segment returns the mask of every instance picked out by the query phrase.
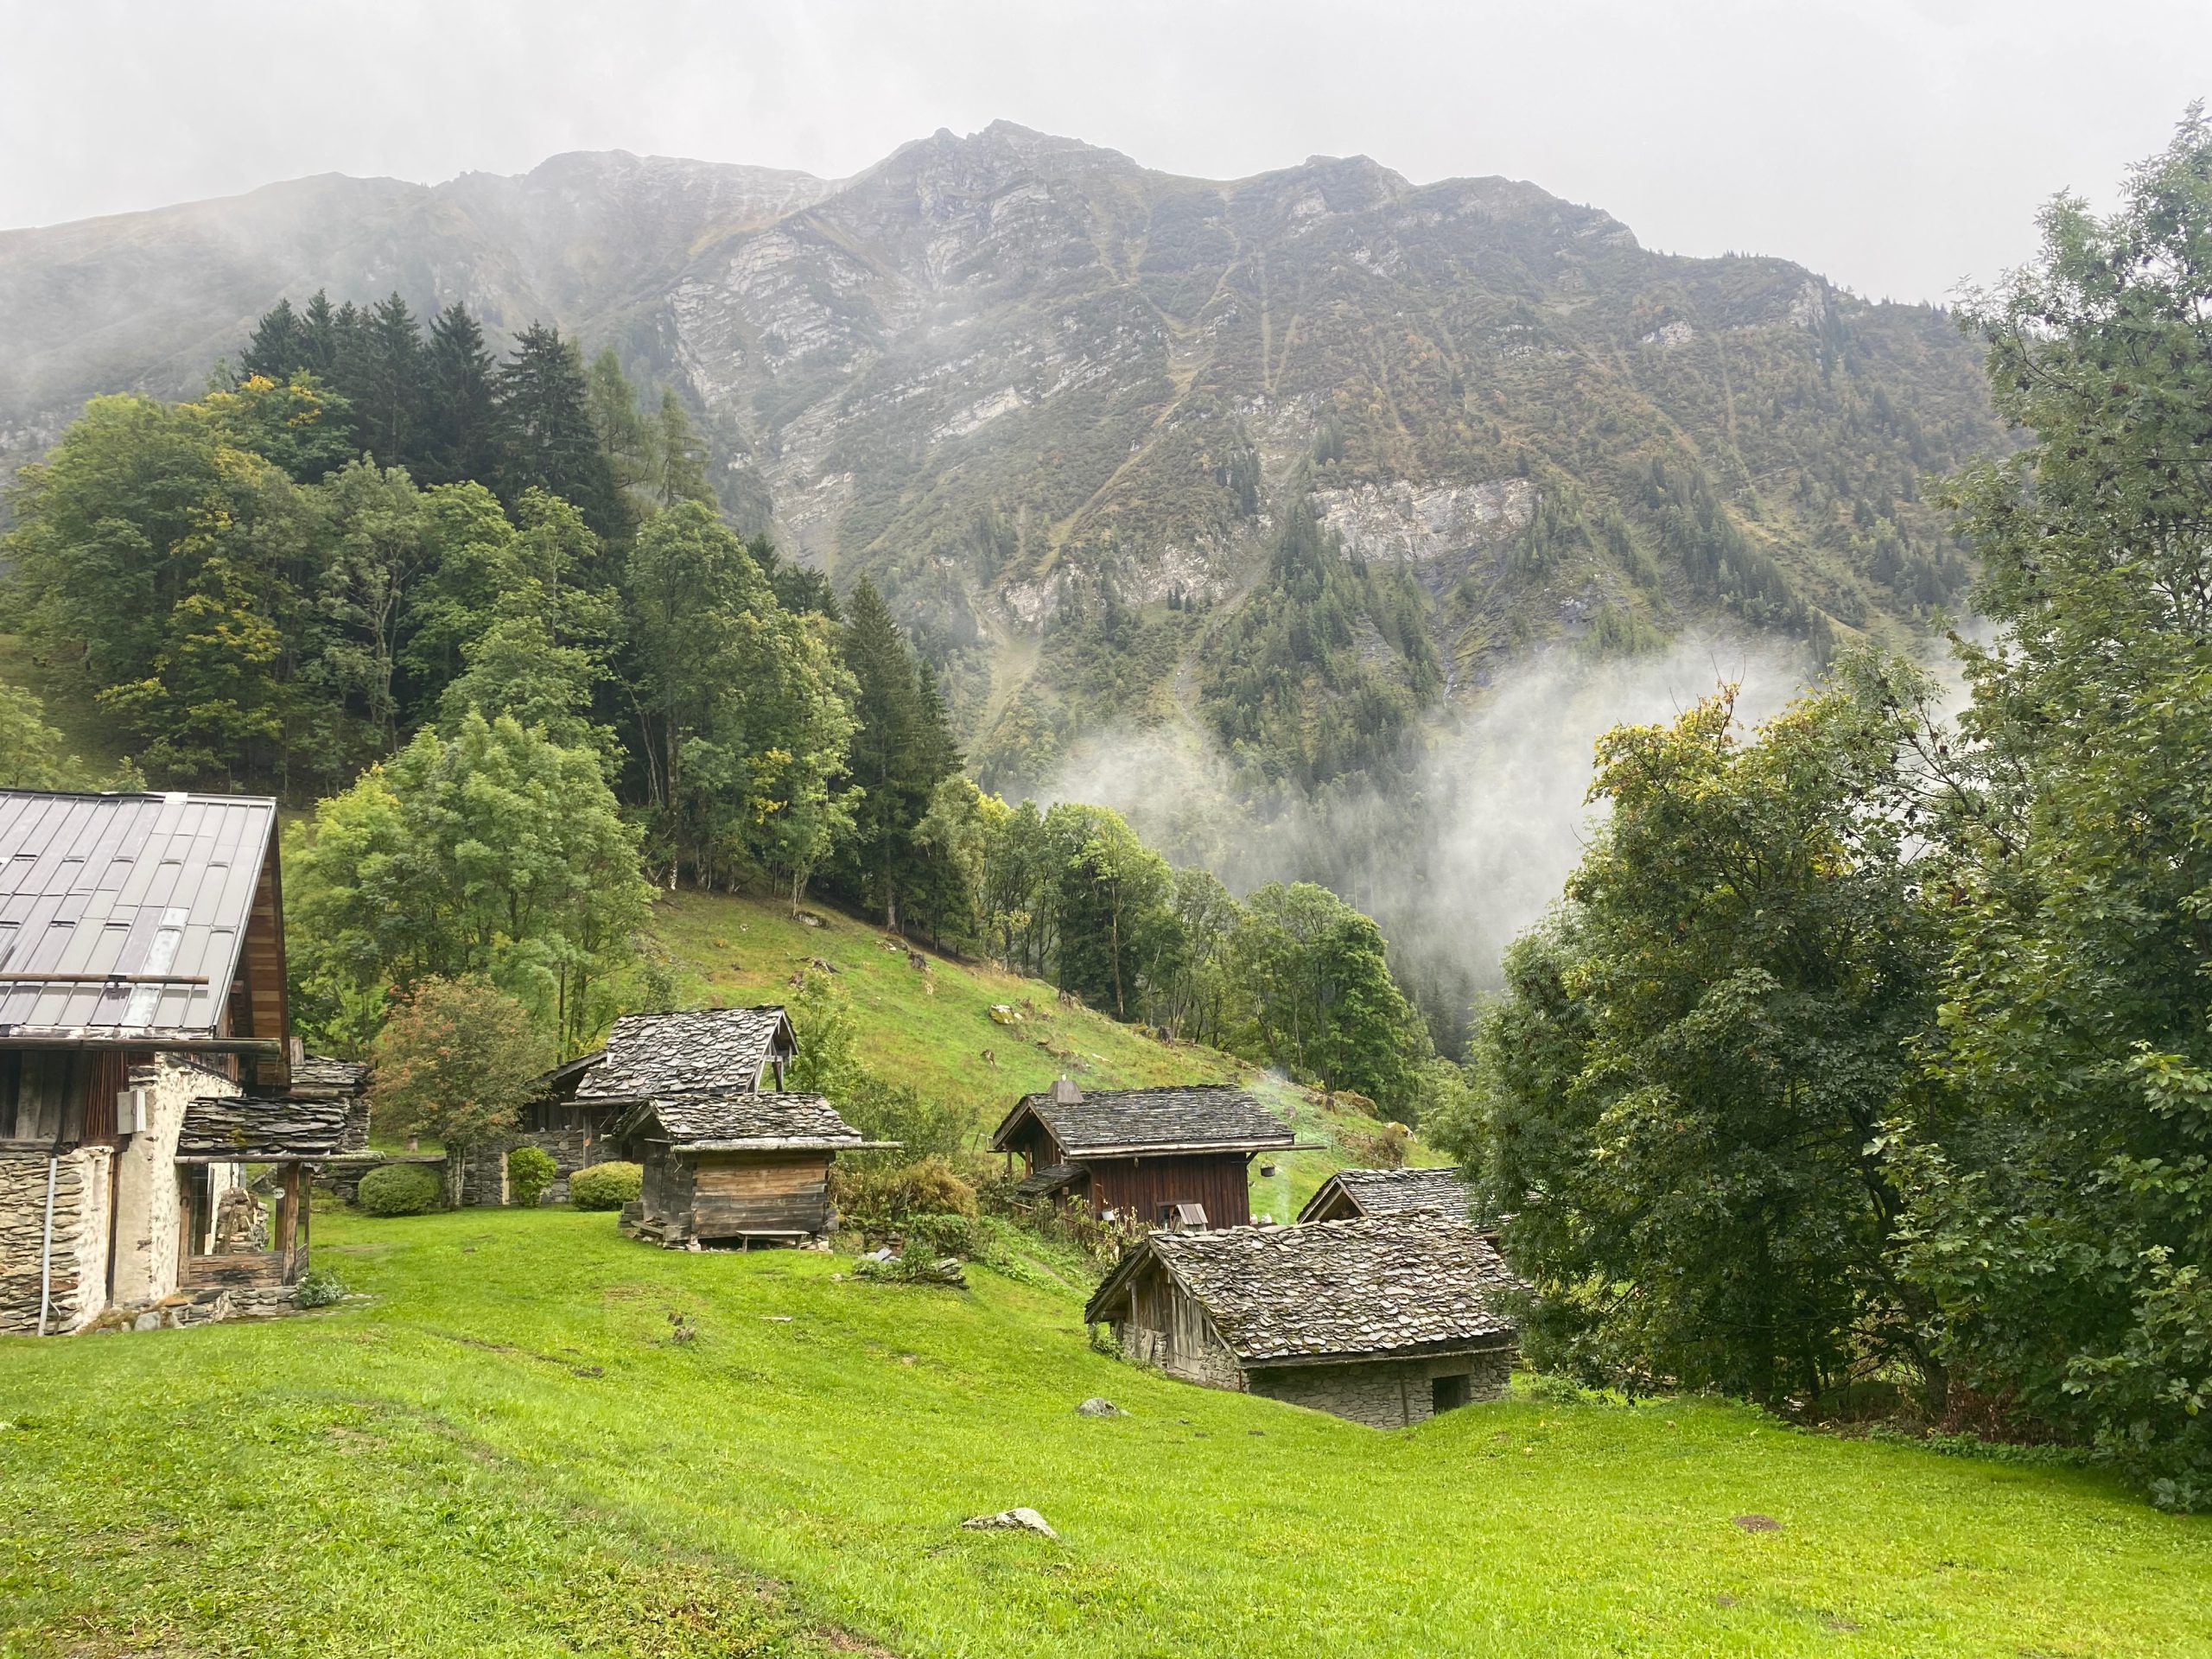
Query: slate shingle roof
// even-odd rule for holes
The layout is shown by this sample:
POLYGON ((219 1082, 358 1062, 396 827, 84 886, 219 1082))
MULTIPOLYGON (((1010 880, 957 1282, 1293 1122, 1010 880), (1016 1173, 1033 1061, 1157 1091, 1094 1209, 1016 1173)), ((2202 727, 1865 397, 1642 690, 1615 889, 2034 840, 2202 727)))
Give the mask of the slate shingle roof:
POLYGON ((1085 1166, 1079 1164, 1058 1164, 1039 1168, 1015 1185, 1014 1192, 1018 1198, 1031 1198, 1049 1195, 1085 1177, 1089 1173, 1085 1166))
POLYGON ((1457 1167, 1346 1170, 1337 1172, 1316 1193, 1299 1216, 1301 1222, 1325 1208, 1336 1192, 1340 1191, 1356 1204, 1361 1215, 1369 1217, 1433 1210, 1465 1217, 1471 1205, 1468 1189, 1457 1167))
POLYGON ((264 861, 270 854, 277 815, 274 800, 247 797, 166 794, 92 795, 0 790, 0 1036, 79 1032, 104 1039, 143 1033, 202 1038, 216 1034, 236 971, 264 861), (86 981, 111 976, 140 976, 138 982, 86 981), (73 979, 31 979, 37 973, 73 976, 73 979))
POLYGON ((872 1144, 844 1121, 828 1101, 817 1094, 793 1091, 688 1095, 650 1100, 635 1108, 617 1128, 617 1138, 627 1140, 641 1133, 684 1150, 704 1151, 775 1147, 857 1148, 872 1144))
POLYGON ((781 1032, 788 1033, 789 1023, 784 1008, 771 1005, 755 1007, 628 1014, 617 1019, 609 1033, 601 1060, 585 1075, 575 1090, 575 1100, 636 1100, 704 1090, 735 1094, 756 1090, 781 1032))
POLYGON ((322 1056, 307 1055, 290 1067, 290 1090, 293 1094, 318 1096, 353 1095, 365 1091, 370 1067, 366 1064, 322 1056))
POLYGON ((1126 1305, 1127 1287, 1146 1258, 1157 1260, 1204 1308, 1238 1360, 1247 1364, 1442 1350, 1512 1338, 1516 1326, 1497 1300, 1520 1283, 1470 1222, 1430 1211, 1390 1217, 1279 1227, 1243 1227, 1208 1232, 1152 1233, 1131 1249, 1086 1308, 1086 1321, 1099 1323, 1126 1305))
POLYGON ((176 1147, 177 1159, 253 1162, 321 1159, 336 1152, 346 1125, 346 1108, 343 1100, 283 1096, 200 1096, 188 1103, 176 1147))
POLYGON ((1238 1150, 1289 1147, 1295 1135, 1246 1091, 1227 1084, 1098 1091, 1071 1102, 1056 1100, 1050 1091, 1023 1096, 993 1139, 993 1149, 1003 1151, 1026 1112, 1040 1119, 1068 1160, 1160 1151, 1238 1150))

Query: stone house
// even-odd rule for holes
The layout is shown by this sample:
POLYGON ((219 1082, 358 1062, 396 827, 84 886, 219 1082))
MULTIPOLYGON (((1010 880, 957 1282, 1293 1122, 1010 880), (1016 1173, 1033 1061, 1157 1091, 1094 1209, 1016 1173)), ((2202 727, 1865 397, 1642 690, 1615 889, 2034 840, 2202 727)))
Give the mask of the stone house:
POLYGON ((837 1224, 827 1190, 830 1166, 838 1152, 891 1147, 896 1143, 868 1141, 817 1094, 776 1091, 735 1094, 692 1093, 642 1101, 616 1126, 613 1139, 642 1168, 641 1198, 624 1208, 620 1224, 630 1236, 669 1247, 795 1245, 830 1234, 837 1224))
POLYGON ((1179 1086, 1085 1093, 1065 1077, 1046 1091, 1025 1096, 1015 1103, 994 1135, 990 1149, 1023 1160, 1017 1195, 1030 1201, 1073 1199, 1098 1218, 1162 1226, 1173 1217, 1180 1225, 1242 1226, 1250 1220, 1248 1164, 1255 1154, 1294 1149, 1295 1135, 1246 1091, 1229 1085, 1179 1086), (1200 1220, 1183 1207, 1192 1205, 1203 1214, 1200 1220))
POLYGON ((285 1301, 308 1259, 304 1165, 332 1150, 343 1129, 343 1107, 289 1095, 294 1049, 287 1001, 276 804, 270 799, 181 793, 109 795, 0 790, 0 1331, 68 1333, 116 1314, 150 1323, 192 1323, 249 1303, 285 1301), (248 1178, 260 1165, 274 1166, 274 1215, 248 1178))
POLYGON ((1430 1210, 1462 1217, 1470 1214, 1471 1194, 1457 1167, 1401 1168, 1394 1169, 1344 1169, 1332 1174, 1307 1203, 1296 1217, 1300 1224, 1384 1217, 1430 1210))
POLYGON ((1441 1411, 1503 1395, 1517 1349, 1517 1329, 1502 1299, 1520 1284, 1480 1233, 1465 1219, 1427 1211, 1376 1219, 1189 1232, 1152 1232, 1129 1248, 1085 1307, 1086 1323, 1108 1325, 1125 1354, 1187 1382, 1267 1395, 1385 1429, 1412 1426, 1441 1411))
POLYGON ((505 1203, 505 1155, 516 1146, 534 1145, 553 1156, 558 1173, 545 1201, 565 1199, 568 1179, 578 1169, 621 1156, 612 1131, 639 1105, 652 1099, 711 1091, 732 1096, 760 1092, 770 1082, 780 1091, 798 1045, 785 1009, 776 1004, 747 1007, 633 1014, 617 1018, 602 1048, 558 1066, 540 1079, 537 1096, 524 1108, 517 1135, 483 1150, 464 1173, 463 1202, 494 1205, 505 1203))

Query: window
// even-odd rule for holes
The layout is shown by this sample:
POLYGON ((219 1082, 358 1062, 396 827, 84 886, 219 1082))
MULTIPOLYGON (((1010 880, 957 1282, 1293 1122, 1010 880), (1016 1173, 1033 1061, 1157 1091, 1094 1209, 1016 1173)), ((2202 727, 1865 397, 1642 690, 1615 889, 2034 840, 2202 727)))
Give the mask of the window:
POLYGON ((1432 1382, 1433 1412, 1440 1414, 1462 1407, 1469 1403, 1471 1395, 1471 1376, 1466 1374, 1434 1377, 1432 1382))

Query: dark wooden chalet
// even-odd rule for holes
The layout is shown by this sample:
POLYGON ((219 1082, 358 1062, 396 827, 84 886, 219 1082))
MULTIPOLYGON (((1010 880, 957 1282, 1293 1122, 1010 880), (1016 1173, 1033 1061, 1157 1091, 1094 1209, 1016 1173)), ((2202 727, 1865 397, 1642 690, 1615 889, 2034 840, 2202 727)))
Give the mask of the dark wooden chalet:
POLYGON ((1182 1086, 1084 1093, 1064 1077, 1050 1090, 1021 1097, 997 1129, 991 1149, 1021 1158, 1025 1173, 1016 1190, 1024 1198, 1081 1201, 1094 1217, 1156 1225, 1239 1227, 1250 1219, 1247 1166, 1256 1153, 1292 1149, 1295 1136, 1246 1091, 1227 1085, 1182 1086), (1180 1206, 1198 1205, 1202 1217, 1180 1206))
POLYGON ((552 1155, 559 1173, 548 1201, 565 1198, 567 1179, 578 1169, 619 1156, 611 1135, 615 1125, 646 1100, 702 1091, 734 1095, 760 1091, 772 1082, 779 1091, 798 1046, 794 1028, 781 1006, 636 1014, 617 1019, 602 1049, 558 1066, 540 1080, 538 1097, 525 1107, 518 1133, 483 1169, 472 1169, 465 1196, 473 1203, 504 1203, 505 1192, 498 1169, 513 1145, 533 1144, 552 1155))
POLYGON ((1503 1395, 1517 1346, 1517 1329, 1503 1300, 1519 1283, 1471 1223, 1430 1210, 1378 1219, 1190 1232, 1154 1231, 1130 1247, 1085 1308, 1086 1322, 1108 1325, 1125 1353, 1185 1381, 1267 1395, 1381 1427, 1407 1427, 1459 1405, 1503 1395))
POLYGON ((817 1094, 779 1091, 728 1094, 697 1093, 645 1101, 632 1108, 614 1130, 613 1141, 642 1166, 641 1198, 624 1210, 621 1225, 631 1236, 670 1247, 798 1244, 833 1231, 837 1222, 827 1192, 830 1170, 836 1153, 892 1146, 867 1140, 817 1094))
POLYGON ((1331 1175, 1296 1217, 1300 1224, 1384 1217, 1430 1210, 1463 1217, 1470 1213, 1471 1194, 1456 1166, 1388 1169, 1345 1169, 1331 1175))
POLYGON ((304 1188, 298 1166, 327 1154, 343 1111, 290 1095, 294 1045, 289 1025, 276 803, 269 799, 182 793, 95 795, 0 790, 0 1331, 79 1331, 113 1311, 157 1322, 208 1317, 230 1286, 285 1296, 306 1262, 304 1188), (254 1191, 249 1165, 281 1166, 275 1217, 254 1191))

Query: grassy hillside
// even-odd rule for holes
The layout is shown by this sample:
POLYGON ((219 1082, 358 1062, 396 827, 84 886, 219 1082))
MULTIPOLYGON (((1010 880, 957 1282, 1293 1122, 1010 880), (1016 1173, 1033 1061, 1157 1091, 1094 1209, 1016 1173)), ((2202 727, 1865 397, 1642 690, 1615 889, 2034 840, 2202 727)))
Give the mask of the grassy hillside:
POLYGON ((1086 1347, 1076 1294, 1035 1272, 1022 1283, 977 1268, 971 1294, 866 1285, 836 1255, 667 1254, 622 1241, 606 1215, 474 1212, 384 1223, 319 1214, 318 1252, 375 1299, 315 1319, 58 1342, 0 1340, 0 1655, 760 1655, 885 1649, 905 1655, 2170 1655, 2212 1652, 2212 1522, 2159 1516, 2099 1475, 1999 1465, 1789 1432, 1744 1410, 1682 1400, 1623 1408, 1516 1400, 1387 1434, 1273 1402, 1171 1383, 1086 1347), (1063 1541, 960 1531, 963 1517, 1025 1503, 1042 1510, 1063 1541), (1097 1394, 1130 1414, 1094 1421, 1072 1408, 1097 1394))
MULTIPOLYGON (((792 919, 787 904, 774 899, 680 892, 664 895, 655 912, 655 927, 676 968, 681 1000, 705 1006, 778 1001, 789 993, 791 980, 817 961, 829 966, 855 1006, 861 1056, 873 1071, 964 1109, 981 1147, 1015 1098, 1067 1074, 1087 1090, 1199 1082, 1242 1082, 1319 1150, 1287 1154, 1270 1179, 1253 1171, 1253 1212, 1287 1221, 1332 1171, 1361 1160, 1345 1140, 1377 1126, 1361 1114, 1333 1109, 1312 1092, 1208 1048, 1162 1042, 1081 1006, 1063 1006, 1050 985, 976 964, 963 964, 923 952, 883 931, 825 909, 810 909, 810 922, 792 919), (1008 1023, 993 1020, 993 1007, 1005 1010, 1008 1023), (910 950, 928 965, 914 967, 910 950)), ((1414 1161, 1440 1161, 1415 1147, 1414 1161)))

